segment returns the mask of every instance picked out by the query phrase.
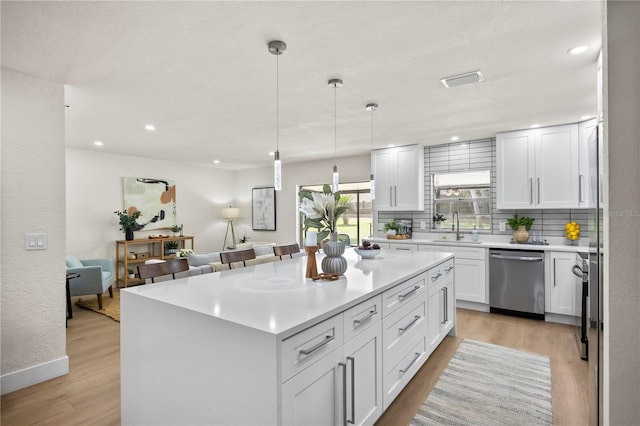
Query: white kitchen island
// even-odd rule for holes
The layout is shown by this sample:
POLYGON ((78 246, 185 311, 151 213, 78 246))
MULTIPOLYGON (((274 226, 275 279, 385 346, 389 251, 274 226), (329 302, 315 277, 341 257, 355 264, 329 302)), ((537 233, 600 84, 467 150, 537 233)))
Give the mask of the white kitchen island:
POLYGON ((362 260, 350 248, 344 253, 349 265, 345 276, 336 281, 314 281, 305 278, 306 257, 302 257, 131 288, 121 289, 121 388, 123 424, 261 424, 370 424, 376 420, 407 383, 447 333, 455 335, 455 305, 452 255, 448 253, 383 251, 377 258, 362 260))

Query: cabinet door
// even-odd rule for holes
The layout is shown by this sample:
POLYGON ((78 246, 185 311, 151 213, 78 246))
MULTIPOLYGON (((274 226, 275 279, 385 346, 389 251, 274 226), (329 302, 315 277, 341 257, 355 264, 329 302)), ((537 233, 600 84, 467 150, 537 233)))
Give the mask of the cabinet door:
POLYGON ((423 147, 419 145, 397 147, 396 172, 394 187, 394 207, 396 210, 409 211, 424 211, 424 154, 423 147))
POLYGON ((578 208, 578 182, 579 178, 578 167, 578 128, 576 124, 561 126, 556 126, 538 129, 539 133, 538 140, 536 144, 535 165, 536 174, 535 189, 535 203, 538 208, 578 208))
POLYGON ((375 186, 375 199, 373 202, 377 210, 391 210, 393 207, 393 194, 396 153, 390 149, 383 150, 376 150, 372 152, 372 168, 376 183, 375 186))
POLYGON ((440 330, 441 340, 452 329, 455 322, 455 303, 453 279, 451 277, 445 281, 442 286, 442 296, 444 299, 442 303, 443 318, 440 324, 440 330))
POLYGON ((580 123, 578 127, 579 150, 579 208, 591 208, 596 206, 597 197, 598 151, 598 130, 597 121, 594 119, 580 123))
POLYGON ((343 423, 344 407, 343 390, 346 384, 346 365, 343 361, 341 348, 334 351, 284 383, 282 389, 282 424, 289 425, 331 425, 343 423))
POLYGON ((435 286, 429 289, 428 302, 428 322, 426 330, 427 342, 429 346, 429 353, 433 352, 440 342, 441 341, 440 324, 443 318, 442 314, 441 287, 439 286, 435 286))
POLYGON ((576 282, 576 277, 572 274, 571 269, 575 262, 575 253, 567 252, 550 252, 548 257, 546 278, 547 284, 546 289, 549 302, 548 307, 548 312, 565 315, 576 316, 576 293, 578 289, 576 282))
POLYGON ((345 344, 344 351, 347 367, 347 423, 356 425, 373 424, 383 411, 382 388, 382 328, 381 321, 378 321, 369 328, 345 344))
POLYGON ((486 293, 486 263, 484 260, 468 259, 456 257, 455 262, 455 274, 456 290, 455 299, 481 303, 488 303, 486 293))
POLYGON ((533 183, 534 175, 534 151, 535 133, 532 129, 512 132, 498 133, 496 137, 496 196, 498 209, 531 208, 534 203, 533 183))

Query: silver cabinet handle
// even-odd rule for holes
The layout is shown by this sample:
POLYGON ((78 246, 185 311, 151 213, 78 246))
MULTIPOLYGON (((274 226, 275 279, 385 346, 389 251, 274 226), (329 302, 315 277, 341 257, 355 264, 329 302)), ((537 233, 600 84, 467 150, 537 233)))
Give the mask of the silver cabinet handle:
POLYGON ((529 179, 530 193, 530 204, 533 204, 534 200, 533 199, 533 179, 531 178, 529 179))
POLYGON ((499 259, 509 260, 524 261, 542 261, 543 259, 542 257, 512 256, 507 256, 494 254, 490 254, 490 258, 499 259))
POLYGON ((414 358, 411 362, 406 368, 398 370, 402 373, 406 373, 418 359, 419 358, 421 354, 419 353, 415 353, 415 357, 414 358))
POLYGON ((400 327, 399 330, 400 332, 404 332, 413 326, 421 317, 417 315, 415 315, 413 320, 407 325, 404 327, 400 327))
POLYGON ((400 250, 409 251, 412 249, 408 248, 404 248, 399 247, 395 248, 395 250, 400 250))
POLYGON ((351 420, 347 420, 348 423, 355 424, 355 359, 352 357, 347 357, 347 361, 351 363, 351 411, 352 417, 351 415, 351 420))
POLYGON ((553 261, 553 286, 556 287, 556 258, 554 258, 553 261))
POLYGON ((343 389, 342 390, 343 402, 342 400, 343 410, 343 426, 347 426, 347 382, 346 374, 347 375, 346 369, 347 369, 346 363, 339 362, 338 366, 343 368, 342 377, 343 382, 342 385, 343 389))
POLYGON ((453 267, 455 266, 452 265, 448 266, 445 270, 445 272, 449 272, 455 268, 453 267))
POLYGON ((394 205, 397 206, 397 186, 394 186, 394 205))
POLYGON ((393 206, 393 198, 392 200, 393 193, 391 185, 390 187, 390 192, 389 190, 390 198, 390 206, 393 206))
POLYGON ((375 310, 370 310, 370 312, 364 317, 359 319, 355 319, 353 322, 356 327, 361 325, 365 322, 369 320, 374 316, 377 315, 377 311, 375 310))
POLYGON ((413 289, 410 290, 405 293, 401 294, 398 295, 399 298, 402 299, 409 296, 410 295, 420 289, 420 286, 416 285, 415 285, 413 289))
POLYGON ((439 272, 436 274, 431 276, 432 281, 433 281, 437 280, 441 275, 442 277, 442 273, 440 272, 439 272))
POLYGON ((581 173, 579 176, 579 202, 583 202, 583 176, 581 173))
POLYGON ((537 181, 537 204, 540 204, 540 179, 538 176, 537 181))
POLYGON ((306 349, 300 349, 299 352, 304 355, 309 355, 314 352, 318 350, 329 343, 335 340, 335 337, 331 335, 327 335, 324 340, 315 345, 310 348, 306 349))
POLYGON ((443 288, 444 292, 444 319, 443 324, 446 324, 448 321, 448 288, 446 287, 443 288))

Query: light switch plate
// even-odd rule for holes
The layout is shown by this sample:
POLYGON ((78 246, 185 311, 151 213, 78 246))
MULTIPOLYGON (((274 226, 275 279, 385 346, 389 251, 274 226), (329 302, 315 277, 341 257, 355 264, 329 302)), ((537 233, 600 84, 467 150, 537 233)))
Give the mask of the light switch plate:
POLYGON ((46 250, 48 243, 48 234, 43 234, 27 233, 25 236, 25 250, 46 250))
POLYGON ((426 229, 426 225, 425 221, 420 221, 420 229, 422 230, 426 229))
POLYGON ((501 222, 500 224, 499 222, 499 230, 502 231, 506 231, 506 224, 505 222, 501 222))

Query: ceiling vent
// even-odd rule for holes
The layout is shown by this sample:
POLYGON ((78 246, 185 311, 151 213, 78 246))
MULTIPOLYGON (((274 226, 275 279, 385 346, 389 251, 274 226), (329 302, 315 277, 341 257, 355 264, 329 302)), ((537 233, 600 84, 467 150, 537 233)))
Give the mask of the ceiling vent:
POLYGON ((484 79, 480 71, 475 71, 454 76, 446 77, 440 80, 445 87, 448 88, 459 86, 467 84, 476 83, 483 81, 484 79))

